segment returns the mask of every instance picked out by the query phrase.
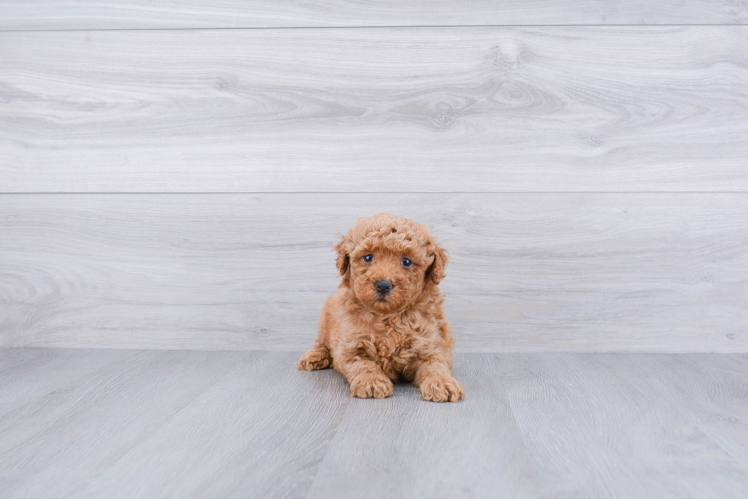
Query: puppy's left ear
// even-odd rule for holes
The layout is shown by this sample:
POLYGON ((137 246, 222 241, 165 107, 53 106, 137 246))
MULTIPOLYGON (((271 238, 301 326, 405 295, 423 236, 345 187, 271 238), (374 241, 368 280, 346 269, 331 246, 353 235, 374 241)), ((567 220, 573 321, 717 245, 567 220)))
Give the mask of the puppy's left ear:
POLYGON ((442 247, 435 243, 433 251, 434 260, 428 269, 426 275, 426 279, 430 279, 435 284, 439 284, 446 275, 446 268, 449 258, 448 252, 442 247))

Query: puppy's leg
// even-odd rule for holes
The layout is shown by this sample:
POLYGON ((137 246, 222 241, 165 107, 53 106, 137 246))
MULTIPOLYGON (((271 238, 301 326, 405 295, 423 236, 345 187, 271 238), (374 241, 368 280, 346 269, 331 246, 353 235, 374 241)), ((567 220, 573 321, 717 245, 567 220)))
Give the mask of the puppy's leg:
POLYGON ((421 363, 417 370, 412 384, 420 388, 423 399, 438 402, 457 402, 465 397, 464 391, 460 383, 455 380, 447 363, 442 360, 434 359, 421 363))
POLYGON ((336 302, 336 296, 331 296, 326 302, 320 315, 317 339, 312 349, 305 353, 296 364, 298 369, 307 371, 318 370, 332 367, 333 361, 330 350, 331 341, 337 336, 337 324, 333 312, 336 302))
POLYGON ((378 364, 371 360, 358 357, 346 362, 339 368, 336 363, 336 368, 345 376, 349 383, 352 397, 365 398, 375 398, 380 399, 388 397, 393 394, 393 383, 378 364))
POLYGON ((311 370, 319 370, 331 367, 332 363, 332 358, 327 347, 320 344, 315 344, 312 349, 303 354, 299 361, 295 364, 299 370, 313 371, 311 370))

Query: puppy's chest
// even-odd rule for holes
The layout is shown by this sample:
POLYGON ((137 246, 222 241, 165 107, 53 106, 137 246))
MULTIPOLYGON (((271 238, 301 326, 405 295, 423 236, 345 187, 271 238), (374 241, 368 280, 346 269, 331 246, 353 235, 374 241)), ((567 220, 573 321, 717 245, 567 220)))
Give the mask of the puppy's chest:
POLYGON ((423 325, 413 325, 398 319, 387 319, 377 323, 374 327, 375 334, 374 341, 378 353, 381 358, 388 359, 397 364, 407 364, 411 359, 417 355, 418 347, 424 338, 428 333, 423 325))

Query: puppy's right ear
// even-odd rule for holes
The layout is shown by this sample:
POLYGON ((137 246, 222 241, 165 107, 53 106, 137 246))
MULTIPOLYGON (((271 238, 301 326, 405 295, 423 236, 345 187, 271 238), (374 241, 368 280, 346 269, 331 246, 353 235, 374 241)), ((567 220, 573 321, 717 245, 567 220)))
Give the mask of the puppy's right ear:
POLYGON ((335 247, 337 254, 336 265, 342 277, 343 275, 343 283, 346 284, 349 282, 350 256, 351 244, 348 235, 341 237, 341 239, 335 247))

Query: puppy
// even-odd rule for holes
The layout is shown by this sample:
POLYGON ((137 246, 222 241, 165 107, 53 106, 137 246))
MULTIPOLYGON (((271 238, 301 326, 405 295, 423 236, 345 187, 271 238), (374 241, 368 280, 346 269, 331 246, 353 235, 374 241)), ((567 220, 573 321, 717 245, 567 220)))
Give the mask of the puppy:
POLYGON ((451 374, 453 341, 450 324, 442 311, 443 299, 437 286, 445 276, 448 254, 432 237, 426 227, 403 217, 384 213, 359 221, 337 245, 337 266, 342 278, 339 292, 326 301, 320 317, 318 337, 312 349, 305 353, 297 363, 298 369, 310 371, 332 367, 348 380, 352 397, 367 398, 384 398, 393 395, 393 382, 403 378, 418 387, 424 400, 440 402, 455 402, 464 398, 464 390, 451 374))

